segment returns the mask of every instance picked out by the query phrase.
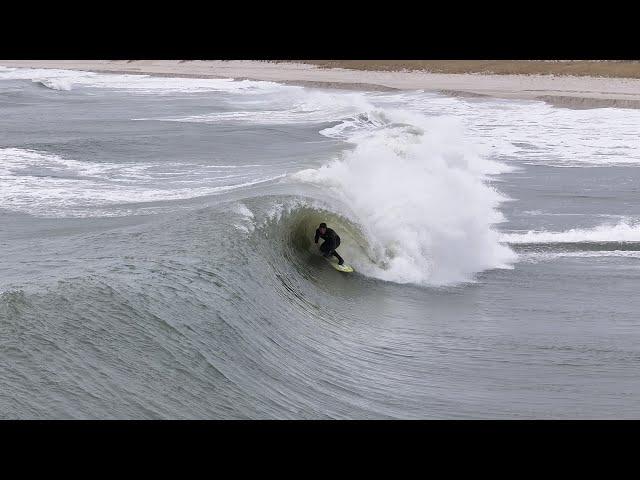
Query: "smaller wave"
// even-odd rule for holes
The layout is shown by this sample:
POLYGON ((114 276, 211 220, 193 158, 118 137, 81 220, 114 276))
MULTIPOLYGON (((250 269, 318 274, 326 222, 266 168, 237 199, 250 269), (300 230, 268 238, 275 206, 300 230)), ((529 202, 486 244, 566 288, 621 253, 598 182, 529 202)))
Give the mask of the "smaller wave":
POLYGON ((8 319, 17 314, 27 305, 27 302, 25 292, 21 289, 10 287, 6 290, 0 290, 0 315, 1 315, 8 319))
POLYGON ((615 225, 605 224, 589 229, 571 229, 563 232, 531 231, 524 233, 509 233, 501 235, 501 241, 508 244, 567 243, 600 242, 640 242, 640 223, 633 223, 629 221, 622 221, 615 225))
MULTIPOLYGON (((355 134, 363 132, 370 133, 383 128, 391 128, 394 126, 388 117, 380 110, 372 110, 359 113, 350 117, 344 118, 342 122, 332 127, 323 129, 318 133, 331 138, 348 139, 355 134)), ((416 130, 417 135, 424 132, 416 130)))
POLYGON ((134 121, 158 121, 188 123, 197 123, 214 124, 224 122, 232 122, 249 123, 269 125, 276 124, 283 124, 303 122, 320 122, 327 121, 326 116, 321 112, 296 110, 262 110, 258 111, 243 111, 215 112, 199 115, 180 117, 142 118, 135 118, 134 121))
POLYGON ((69 79, 61 78, 50 78, 46 79, 34 79, 33 82, 42 85, 47 88, 54 90, 65 91, 70 91, 72 87, 72 83, 69 79))
POLYGON ((242 102, 238 101, 233 105, 249 105, 251 109, 243 110, 217 111, 196 115, 175 117, 137 118, 132 119, 139 121, 159 121, 214 124, 224 122, 233 122, 266 125, 308 123, 324 123, 345 120, 350 125, 350 121, 355 122, 354 127, 363 126, 357 122, 361 114, 374 108, 366 98, 364 94, 358 93, 337 95, 331 93, 310 91, 297 87, 283 86, 281 92, 270 91, 270 95, 259 101, 242 102))
POLYGON ((238 214, 238 223, 233 224, 235 228, 243 232, 248 234, 253 232, 255 228, 255 224, 254 222, 255 218, 254 214, 247 206, 242 203, 235 204, 234 213, 238 214))

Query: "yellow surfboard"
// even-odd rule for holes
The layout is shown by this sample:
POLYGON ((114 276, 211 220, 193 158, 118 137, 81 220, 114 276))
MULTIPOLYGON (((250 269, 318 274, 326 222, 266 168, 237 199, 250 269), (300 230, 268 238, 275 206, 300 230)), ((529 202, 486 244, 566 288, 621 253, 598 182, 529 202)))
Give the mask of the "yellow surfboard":
POLYGON ((352 267, 345 263, 341 265, 338 264, 338 260, 334 257, 330 257, 332 258, 327 258, 327 261, 337 270, 343 272, 353 272, 354 270, 352 267))

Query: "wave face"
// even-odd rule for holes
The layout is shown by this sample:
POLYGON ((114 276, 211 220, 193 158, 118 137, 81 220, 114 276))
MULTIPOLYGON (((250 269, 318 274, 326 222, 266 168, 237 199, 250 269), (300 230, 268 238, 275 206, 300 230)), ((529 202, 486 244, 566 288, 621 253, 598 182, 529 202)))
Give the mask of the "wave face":
POLYGON ((230 79, 187 79, 48 70, 0 69, 0 244, 3 254, 0 281, 0 418, 569 418, 638 417, 640 351, 638 277, 640 254, 638 146, 636 114, 608 109, 598 112, 560 110, 541 103, 452 98, 425 92, 372 93, 315 89, 230 79), (356 268, 354 274, 337 273, 319 254, 313 235, 319 222, 326 222, 341 235, 340 254, 356 268))
POLYGON ((310 184, 322 190, 329 210, 357 225, 367 241, 364 251, 345 242, 341 249, 354 256, 351 261, 361 274, 388 281, 436 286, 472 281, 476 273, 493 268, 509 268, 517 257, 502 243, 492 226, 505 220, 498 209, 506 198, 488 184, 491 177, 514 169, 487 158, 487 151, 465 136, 464 124, 450 116, 431 117, 396 106, 377 106, 363 93, 324 92, 255 82, 232 82, 221 80, 174 79, 58 71, 48 72, 49 78, 42 81, 43 70, 2 72, 10 79, 34 78, 51 86, 81 85, 114 89, 134 89, 137 93, 154 91, 199 93, 201 89, 237 94, 235 105, 243 105, 244 109, 185 116, 132 118, 141 125, 155 121, 208 125, 249 124, 258 127, 293 124, 328 125, 317 129, 324 137, 354 146, 327 158, 322 166, 293 172, 295 161, 274 169, 270 165, 197 164, 186 162, 92 162, 38 150, 14 148, 0 149, 6 183, 1 195, 5 205, 14 210, 39 215, 103 216, 162 211, 160 204, 151 209, 148 204, 205 197, 287 178, 288 194, 300 196, 301 184, 310 184))

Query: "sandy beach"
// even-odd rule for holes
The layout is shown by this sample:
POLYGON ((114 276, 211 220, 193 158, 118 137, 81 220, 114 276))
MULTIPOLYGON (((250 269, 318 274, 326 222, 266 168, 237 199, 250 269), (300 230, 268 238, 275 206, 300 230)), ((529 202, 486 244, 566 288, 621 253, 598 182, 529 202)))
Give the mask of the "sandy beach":
POLYGON ((317 87, 368 90, 414 90, 437 91, 451 96, 489 97, 518 99, 541 100, 557 106, 573 108, 597 108, 601 107, 640 108, 640 62, 540 62, 512 61, 489 62, 439 61, 307 61, 301 62, 144 60, 136 61, 86 60, 58 61, 46 60, 0 61, 0 66, 11 67, 52 68, 101 72, 208 78, 227 78, 261 80, 317 87), (468 73, 441 73, 462 71, 468 73))

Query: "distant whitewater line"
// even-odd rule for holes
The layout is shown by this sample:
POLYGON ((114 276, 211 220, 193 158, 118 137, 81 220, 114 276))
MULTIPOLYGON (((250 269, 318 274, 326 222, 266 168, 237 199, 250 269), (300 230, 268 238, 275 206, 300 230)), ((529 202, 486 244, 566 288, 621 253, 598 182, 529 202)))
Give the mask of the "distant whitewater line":
POLYGON ((237 93, 263 91, 269 91, 295 87, 289 87, 273 82, 257 80, 237 80, 233 78, 195 78, 165 77, 127 73, 119 74, 72 70, 45 68, 12 68, 0 67, 0 80, 31 80, 48 88, 56 90, 71 90, 75 85, 96 88, 104 88, 133 91, 139 93, 155 94, 162 93, 194 93, 216 91, 237 93))
POLYGON ((530 263, 537 263, 545 261, 553 261, 566 258, 589 259, 608 259, 612 258, 631 259, 640 259, 640 251, 636 250, 600 250, 596 251, 572 251, 550 252, 528 252, 519 254, 519 262, 530 263))
POLYGON ((572 229, 562 232, 534 231, 530 231, 526 233, 514 233, 502 234, 500 238, 502 242, 513 244, 552 243, 607 242, 640 242, 640 223, 632 223, 629 221, 622 221, 615 225, 602 225, 589 229, 572 229))

